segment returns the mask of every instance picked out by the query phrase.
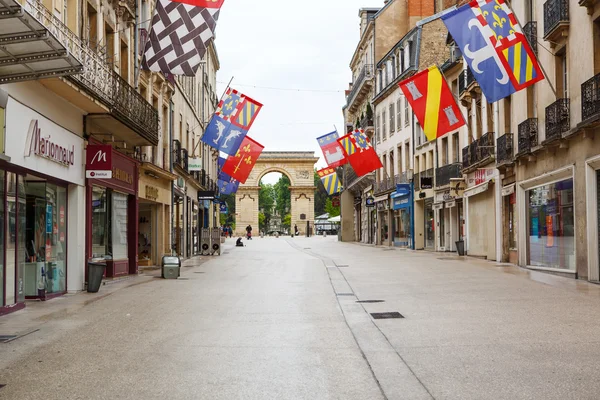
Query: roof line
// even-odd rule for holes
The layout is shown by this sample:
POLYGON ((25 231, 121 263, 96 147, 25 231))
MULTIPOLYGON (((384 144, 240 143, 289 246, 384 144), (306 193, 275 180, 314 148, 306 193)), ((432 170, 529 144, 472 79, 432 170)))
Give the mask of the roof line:
POLYGON ((427 17, 417 22, 416 25, 418 27, 438 19, 447 14, 456 10, 458 6, 453 6, 429 17, 427 17))

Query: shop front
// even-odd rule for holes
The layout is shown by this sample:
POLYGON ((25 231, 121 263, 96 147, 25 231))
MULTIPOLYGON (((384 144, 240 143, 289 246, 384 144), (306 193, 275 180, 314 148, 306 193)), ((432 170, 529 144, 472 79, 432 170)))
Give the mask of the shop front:
POLYGON ((138 221, 138 266, 159 266, 163 255, 171 254, 170 237, 171 211, 171 183, 177 179, 175 175, 150 163, 142 163, 140 167, 139 180, 139 193, 138 200, 139 204, 138 221))
POLYGON ((26 299, 46 299, 58 296, 70 291, 79 291, 83 289, 83 254, 77 251, 83 244, 77 222, 80 206, 84 201, 83 138, 67 130, 30 108, 9 97, 6 109, 6 135, 11 139, 6 141, 5 154, 10 161, 0 161, 0 263, 0 314, 23 308, 26 299))
POLYGON ((391 231, 391 223, 390 200, 389 195, 381 195, 374 198, 377 214, 377 220, 378 226, 377 239, 376 243, 379 245, 391 245, 391 231))
POLYGON ((517 217, 516 184, 512 183, 503 187, 502 192, 503 222, 503 260, 514 264, 518 263, 517 236, 518 228, 517 217))
POLYGON ((466 247, 468 255, 472 256, 485 258, 496 261, 496 206, 494 185, 497 185, 498 174, 498 170, 494 168, 488 169, 480 169, 472 173, 468 174, 464 193, 467 230, 467 234, 466 247))
POLYGON ((437 232, 436 238, 437 242, 437 251, 450 252, 456 251, 456 241, 463 240, 464 230, 464 219, 462 197, 464 190, 464 182, 456 182, 453 187, 447 188, 436 192, 434 196, 434 201, 433 208, 434 208, 437 232))
MULTIPOLYGON (((112 278, 130 274, 138 274, 138 205, 139 164, 133 159, 112 148, 112 179, 86 179, 86 259, 105 260, 106 264, 106 277, 112 278)), ((101 144, 91 140, 89 144, 101 144)))
POLYGON ((414 249, 414 244, 413 239, 414 235, 413 230, 413 200, 412 196, 413 190, 411 184, 398 184, 395 192, 391 194, 391 201, 393 212, 393 222, 392 226, 393 238, 393 242, 394 246, 414 249))
POLYGON ((520 260, 527 267, 571 274, 576 274, 575 231, 573 169, 569 167, 555 173, 548 173, 544 179, 536 179, 523 182, 519 184, 519 190, 521 194, 519 202, 519 215, 523 215, 526 223, 519 226, 519 236, 526 248, 526 252, 519 254, 520 260))

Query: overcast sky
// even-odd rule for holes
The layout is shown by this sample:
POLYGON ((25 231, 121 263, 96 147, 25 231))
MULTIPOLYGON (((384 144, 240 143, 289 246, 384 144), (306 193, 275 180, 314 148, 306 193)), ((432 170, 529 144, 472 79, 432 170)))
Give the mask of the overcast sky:
MULTIPOLYGON (((359 38, 359 23, 358 10, 363 7, 381 7, 384 0, 323 0, 319 2, 268 0, 259 1, 237 0, 226 0, 221 10, 216 32, 216 44, 221 66, 217 76, 219 97, 229 81, 234 76, 232 87, 264 104, 248 135, 266 147, 264 151, 314 151, 320 159, 318 167, 326 166, 315 138, 333 131, 336 124, 339 132, 343 133, 342 107, 345 103, 344 91, 351 79, 349 63, 359 38), (301 91, 265 89, 267 88, 300 89, 301 91)), ((270 177, 269 181, 278 179, 270 177)))

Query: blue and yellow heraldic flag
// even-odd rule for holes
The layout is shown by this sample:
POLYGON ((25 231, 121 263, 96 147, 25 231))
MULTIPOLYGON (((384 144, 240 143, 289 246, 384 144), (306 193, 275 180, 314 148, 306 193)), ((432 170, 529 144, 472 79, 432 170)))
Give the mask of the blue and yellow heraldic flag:
POLYGON ((334 168, 325 168, 317 171, 317 173, 321 180, 328 194, 331 195, 341 192, 343 188, 336 172, 334 168))
MULTIPOLYGON (((543 79, 542 71, 533 51, 514 14, 505 0, 475 0, 442 16, 442 20, 455 41, 487 100, 491 103, 502 99, 543 79)), ((534 36, 531 40, 538 40, 534 36)))

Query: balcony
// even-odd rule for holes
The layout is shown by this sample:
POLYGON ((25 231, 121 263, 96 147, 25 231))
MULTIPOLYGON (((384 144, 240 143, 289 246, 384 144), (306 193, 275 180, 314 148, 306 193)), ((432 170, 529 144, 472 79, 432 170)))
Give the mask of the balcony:
POLYGON ((533 51, 536 55, 538 54, 537 31, 537 22, 535 21, 529 21, 528 23, 523 26, 523 32, 527 39, 533 51))
POLYGON ((448 164, 444 166, 437 168, 435 174, 435 185, 437 188, 445 186, 450 184, 452 178, 462 178, 462 163, 454 163, 452 164, 448 164))
POLYGON ((185 149, 181 149, 180 165, 182 169, 186 172, 188 172, 189 163, 188 150, 184 148, 185 149))
POLYGON ((472 99, 477 97, 481 92, 479 86, 474 78, 473 73, 468 66, 459 77, 459 98, 463 106, 467 107, 471 105, 472 99))
POLYGON ((173 140, 173 156, 174 154, 173 160, 173 164, 176 165, 180 165, 181 167, 181 144, 179 140, 173 140))
POLYGON ((538 123, 537 118, 529 118, 518 125, 518 152, 516 155, 517 158, 521 156, 531 154, 533 149, 538 146, 538 123))
POLYGON ((377 195, 382 194, 386 192, 390 192, 394 191, 396 187, 395 185, 395 181, 394 177, 385 177, 385 178, 374 184, 374 193, 377 195))
POLYGON ((598 0, 579 0, 579 5, 585 7, 587 7, 587 11, 589 15, 592 15, 594 11, 595 6, 598 4, 598 0))
POLYGON ((497 166, 502 166, 511 164, 514 162, 513 139, 513 133, 506 133, 497 139, 497 166))
POLYGON ((581 85, 582 103, 582 123, 586 124, 598 120, 600 116, 600 74, 599 73, 581 85))
POLYGON ((364 130, 366 133, 368 129, 369 130, 373 131, 374 129, 374 125, 372 116, 370 117, 365 116, 361 121, 360 119, 360 128, 364 130))
POLYGON ((347 97, 347 110, 351 113, 355 113, 359 108, 361 101, 365 99, 373 85, 373 80, 374 76, 372 63, 367 65, 364 65, 357 77, 352 84, 352 88, 347 97))
POLYGON ((492 161, 495 155, 494 132, 489 132, 474 141, 468 146, 463 149, 463 166, 464 172, 469 172, 492 161))
POLYGON ((563 37, 568 36, 569 22, 569 0, 547 0, 544 4, 544 40, 549 41, 552 47, 563 37))
POLYGON ((0 5, 0 67, 0 84, 62 76, 79 73, 83 67, 83 55, 81 49, 74 44, 79 40, 60 19, 56 17, 37 0, 24 0, 22 4, 14 0, 1 0, 0 5))
MULTIPOLYGON (((414 174, 414 180, 413 178, 414 184, 414 190, 417 191, 421 190, 421 178, 425 178, 428 177, 433 178, 434 176, 434 170, 435 169, 431 168, 430 169, 417 173, 414 174)), ((427 190, 428 189, 423 189, 423 190, 427 190)))
POLYGON ((568 132, 570 128, 570 105, 568 97, 567 98, 559 99, 545 109, 545 119, 546 137, 544 143, 548 143, 562 138, 562 134, 568 132))

